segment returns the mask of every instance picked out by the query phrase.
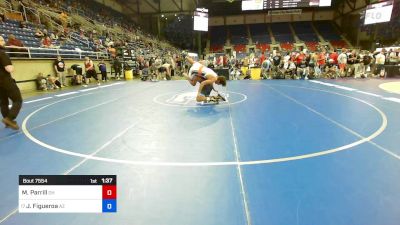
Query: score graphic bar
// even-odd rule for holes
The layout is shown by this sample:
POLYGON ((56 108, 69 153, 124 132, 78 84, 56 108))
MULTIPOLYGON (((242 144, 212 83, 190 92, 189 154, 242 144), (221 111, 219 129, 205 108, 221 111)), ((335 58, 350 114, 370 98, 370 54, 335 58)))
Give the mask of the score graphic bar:
POLYGON ((117 179, 116 175, 19 175, 19 212, 22 213, 104 213, 117 212, 117 179))

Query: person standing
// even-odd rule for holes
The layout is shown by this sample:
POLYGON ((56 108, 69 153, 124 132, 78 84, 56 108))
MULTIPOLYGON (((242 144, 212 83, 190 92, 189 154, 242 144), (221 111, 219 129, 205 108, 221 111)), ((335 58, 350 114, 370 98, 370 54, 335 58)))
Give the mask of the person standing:
POLYGON ((20 128, 15 120, 19 113, 22 106, 22 98, 21 93, 15 81, 10 74, 14 72, 14 68, 9 57, 5 52, 4 48, 5 44, 4 38, 0 35, 0 94, 0 98, 1 112, 3 117, 2 121, 6 126, 16 130, 20 128), (9 98, 12 102, 11 110, 9 107, 9 98))
POLYGON ((347 53, 346 55, 347 50, 346 49, 342 49, 342 51, 340 55, 339 53, 338 59, 338 63, 340 72, 340 76, 343 77, 344 77, 346 73, 347 61, 347 53))
POLYGON ((383 50, 377 54, 375 58, 376 69, 378 76, 383 77, 385 77, 385 68, 384 66, 386 58, 384 54, 384 52, 383 50))
POLYGON ((54 63, 54 67, 56 72, 56 76, 63 87, 64 86, 68 86, 67 83, 65 73, 65 65, 66 67, 64 60, 63 61, 60 55, 58 55, 57 58, 54 63))
POLYGON ((113 63, 113 67, 115 74, 115 78, 116 80, 120 80, 121 73, 122 69, 122 64, 118 58, 116 57, 115 56, 113 63))

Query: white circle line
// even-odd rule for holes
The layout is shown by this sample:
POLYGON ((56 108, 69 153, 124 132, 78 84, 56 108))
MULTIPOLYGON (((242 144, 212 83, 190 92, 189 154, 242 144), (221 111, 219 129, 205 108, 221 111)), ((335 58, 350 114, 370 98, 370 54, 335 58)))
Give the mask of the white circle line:
POLYGON ((168 162, 146 161, 135 161, 115 159, 94 156, 68 151, 45 143, 35 138, 29 131, 26 126, 29 119, 35 114, 43 109, 60 102, 58 101, 42 107, 29 114, 24 120, 22 124, 22 131, 30 140, 39 145, 50 150, 68 155, 94 160, 113 163, 126 164, 140 166, 153 166, 186 167, 196 167, 219 166, 237 166, 265 164, 282 162, 298 160, 316 157, 343 151, 361 144, 370 141, 382 133, 387 128, 387 118, 384 112, 383 112, 378 108, 370 103, 354 97, 330 91, 318 89, 302 87, 304 89, 312 90, 330 93, 350 98, 363 103, 373 108, 379 113, 382 119, 382 123, 379 129, 369 136, 352 143, 335 148, 312 153, 288 157, 263 160, 259 160, 243 161, 239 162, 235 161, 205 162, 168 162))
POLYGON ((247 100, 247 96, 244 94, 236 92, 229 91, 226 93, 232 93, 237 94, 243 96, 243 99, 240 100, 236 102, 224 104, 200 105, 189 105, 173 104, 169 104, 162 102, 158 100, 160 97, 165 96, 171 94, 176 94, 176 92, 170 92, 158 95, 153 98, 153 102, 154 102, 161 105, 172 107, 192 108, 200 107, 215 106, 220 106, 218 107, 224 106, 228 106, 228 104, 233 105, 241 103, 247 100))

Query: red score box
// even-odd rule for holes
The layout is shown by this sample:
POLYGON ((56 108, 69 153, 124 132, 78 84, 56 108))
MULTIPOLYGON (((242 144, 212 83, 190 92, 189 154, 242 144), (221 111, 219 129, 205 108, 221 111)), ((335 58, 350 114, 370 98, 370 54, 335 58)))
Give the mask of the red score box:
POLYGON ((102 188, 102 198, 105 199, 116 199, 117 195, 116 185, 103 185, 102 188))

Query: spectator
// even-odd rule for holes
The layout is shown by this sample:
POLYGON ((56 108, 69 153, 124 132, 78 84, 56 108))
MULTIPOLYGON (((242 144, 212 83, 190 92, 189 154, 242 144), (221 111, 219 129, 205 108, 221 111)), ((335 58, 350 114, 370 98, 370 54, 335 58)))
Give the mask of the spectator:
POLYGON ((326 78, 330 78, 333 79, 337 78, 338 74, 337 65, 335 63, 334 59, 329 59, 325 69, 326 73, 326 78))
POLYGON ((43 38, 45 36, 43 32, 38 28, 37 28, 35 33, 35 37, 38 38, 43 38))
POLYGON ((107 82, 107 72, 106 63, 105 65, 103 58, 100 63, 98 65, 100 71, 102 76, 102 80, 103 82, 107 82))
POLYGON ((338 65, 338 56, 337 51, 335 48, 333 51, 329 56, 329 58, 333 60, 333 64, 338 65))
POLYGON ((20 49, 24 47, 25 47, 23 43, 19 40, 12 34, 11 33, 8 37, 8 42, 7 40, 6 46, 10 46, 11 47, 10 51, 16 53, 10 53, 9 56, 12 57, 23 57, 27 55, 24 52, 28 51, 24 48, 25 49, 20 49))
POLYGON ((347 55, 347 76, 351 76, 351 75, 356 72, 355 71, 356 65, 355 67, 356 61, 356 53, 353 49, 353 51, 349 51, 347 55))
POLYGON ((25 21, 21 21, 23 22, 20 22, 20 28, 24 29, 28 29, 27 26, 26 22, 25 21))
POLYGON ((43 90, 43 91, 47 90, 47 80, 45 76, 44 77, 43 73, 39 73, 39 74, 36 81, 37 83, 37 89, 39 90, 43 90))
POLYGON ((54 48, 54 47, 51 40, 49 36, 47 36, 43 38, 41 42, 41 47, 44 48, 54 48))
POLYGON ((299 62, 301 63, 298 63, 297 73, 297 77, 307 80, 308 78, 309 73, 309 69, 308 64, 305 57, 303 57, 301 61, 299 62))
POLYGON ((113 68, 115 73, 115 78, 116 80, 120 80, 121 73, 122 69, 122 64, 118 58, 116 58, 118 57, 114 58, 113 64, 113 68))
POLYGON ((86 85, 83 85, 86 87, 89 83, 90 78, 92 78, 96 80, 97 81, 97 85, 100 85, 100 82, 98 78, 97 77, 97 73, 95 69, 94 63, 93 62, 89 57, 85 57, 85 63, 84 61, 86 75, 85 80, 86 85))
POLYGON ((385 70, 384 66, 386 58, 384 54, 383 49, 382 51, 378 53, 375 57, 376 70, 376 74, 378 74, 378 76, 383 77, 385 76, 385 70))
POLYGON ((65 12, 61 12, 59 18, 61 23, 64 28, 67 27, 68 21, 68 16, 65 12))
POLYGON ((116 49, 112 46, 114 45, 110 45, 108 49, 109 55, 110 53, 111 58, 115 58, 116 56, 116 49))
POLYGON ((362 76, 360 77, 365 78, 369 75, 368 74, 371 70, 370 66, 372 61, 372 57, 369 51, 366 51, 363 56, 362 61, 362 66, 361 70, 362 72, 362 76))
POLYGON ((347 63, 347 58, 346 49, 342 49, 342 51, 341 53, 338 57, 338 61, 340 73, 340 76, 343 77, 345 76, 347 63))
POLYGON ((319 68, 323 71, 325 67, 326 61, 326 53, 324 49, 321 53, 319 53, 317 57, 318 57, 318 62, 319 68))
POLYGON ((44 36, 48 36, 48 32, 47 29, 43 29, 43 32, 44 36))
POLYGON ((392 65, 396 65, 398 60, 397 58, 398 58, 396 51, 393 49, 391 49, 388 55, 389 59, 389 64, 392 65))
POLYGON ((72 80, 72 84, 75 85, 81 85, 82 83, 83 78, 82 71, 83 71, 82 66, 77 64, 73 64, 71 67, 71 69, 75 71, 75 73, 72 80))
MULTIPOLYGON (((269 58, 265 58, 262 60, 261 69, 261 76, 260 74, 261 79, 269 79, 271 78, 269 73, 271 68, 271 60, 270 62, 269 58)), ((262 57, 265 57, 263 53, 262 57)))
POLYGON ((281 63, 282 58, 280 54, 281 53, 277 53, 272 59, 272 63, 273 61, 272 66, 273 66, 272 68, 275 73, 277 72, 279 67, 281 63))
POLYGON ((52 76, 49 74, 47 77, 47 89, 50 90, 57 89, 61 88, 61 84, 57 79, 56 77, 52 76))
POLYGON ((60 39, 59 38, 57 34, 53 33, 50 34, 50 39, 53 41, 60 39))
POLYGON ((66 66, 64 60, 63 61, 61 57, 60 54, 54 62, 54 68, 56 72, 56 76, 60 82, 63 87, 68 86, 67 83, 65 74, 65 70, 66 66))
POLYGON ((20 47, 24 47, 23 43, 19 40, 12 34, 11 33, 8 37, 8 42, 7 40, 6 46, 13 46, 20 47))

